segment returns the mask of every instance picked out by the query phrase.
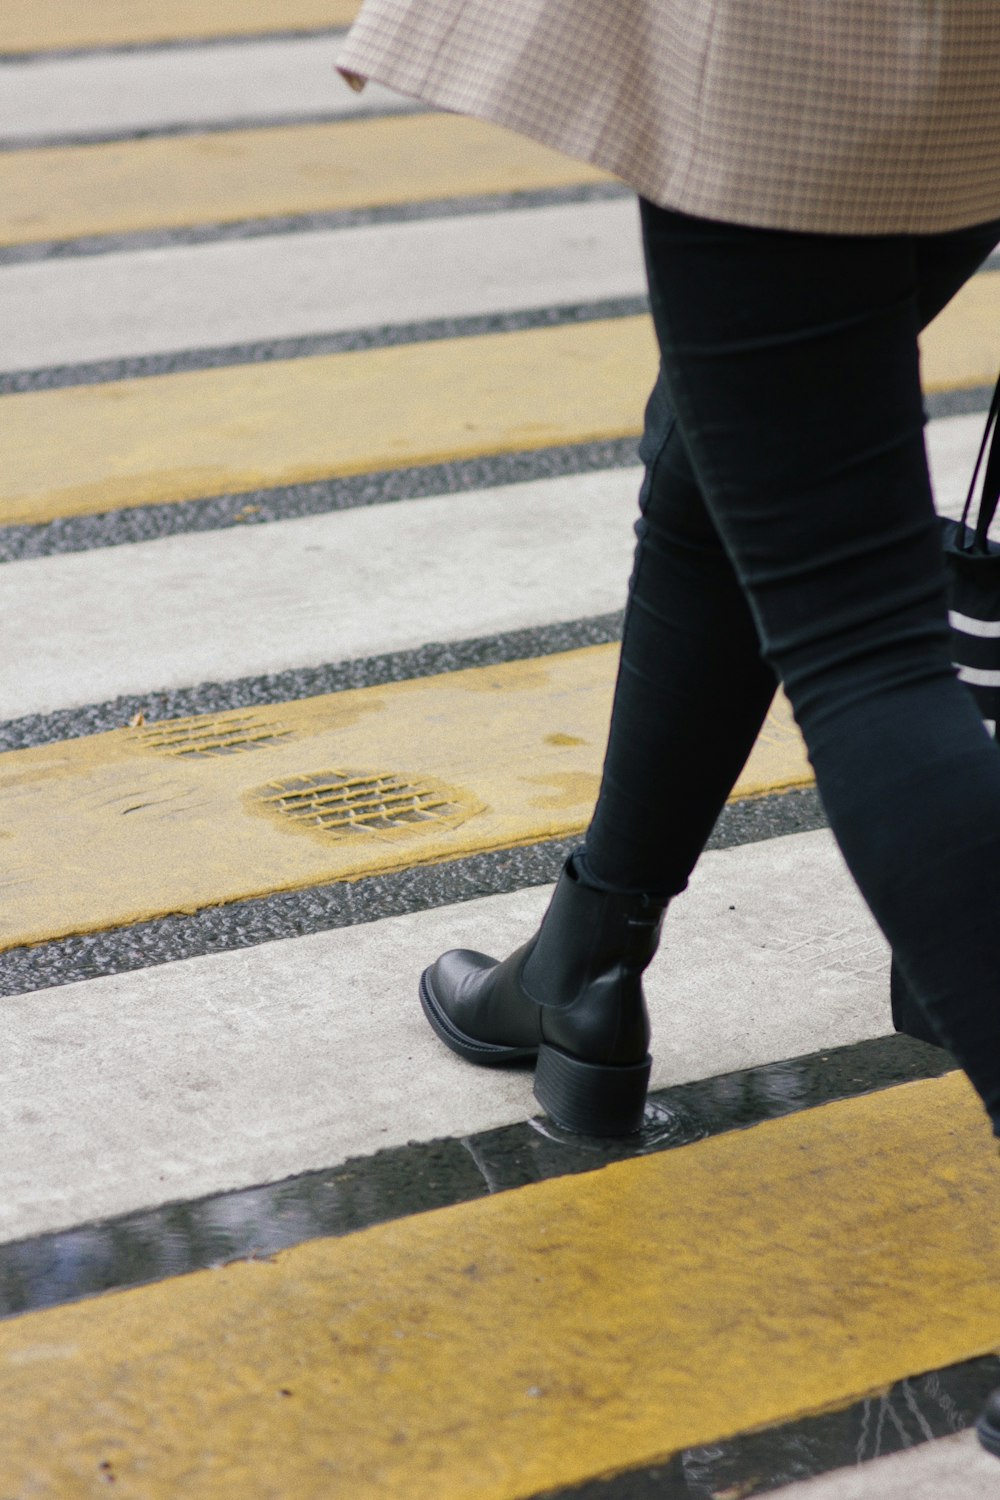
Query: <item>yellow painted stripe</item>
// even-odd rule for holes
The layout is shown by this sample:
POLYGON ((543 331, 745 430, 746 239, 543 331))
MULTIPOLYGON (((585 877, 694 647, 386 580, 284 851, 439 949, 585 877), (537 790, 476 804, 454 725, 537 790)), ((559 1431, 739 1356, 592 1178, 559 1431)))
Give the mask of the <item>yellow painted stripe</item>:
POLYGON ((130 506, 182 500, 356 473, 637 434, 657 359, 649 319, 630 318, 151 378, 0 397, 0 524, 27 523, 130 506))
MULTIPOLYGON (((635 435, 658 358, 648 318, 628 318, 550 328, 24 394, 0 397, 0 524, 30 523, 128 506, 179 501, 371 471, 635 435)), ((1000 346, 1000 275, 991 272, 972 281, 925 335, 924 374, 930 390, 985 384, 988 363, 1000 346)))
POLYGON ((924 387, 931 392, 995 384, 1000 366, 1000 272, 986 272, 973 277, 944 311, 927 329, 921 339, 924 387))
MULTIPOLYGON (((118 731, 0 755, 0 835, 4 861, 0 947, 8 947, 331 880, 346 880, 518 844, 563 837, 586 827, 596 797, 618 650, 608 646, 204 718, 118 731)), ((744 796, 808 781, 811 775, 797 731, 783 702, 775 711, 736 791, 744 796)))
MULTIPOLYGON (((13 244, 283 215, 330 211, 462 196, 537 190, 606 180, 606 174, 492 125, 451 115, 433 114, 242 130, 87 146, 35 149, 0 155, 0 243, 13 244)), ((330 109, 335 109, 345 86, 331 70, 330 109)))
POLYGON ((122 1494, 150 1497, 329 1496, 341 1500, 510 1500, 664 1458, 673 1452, 842 1405, 918 1372, 994 1351, 1000 1344, 1000 1173, 982 1112, 963 1078, 956 1074, 817 1109, 678 1149, 373 1228, 339 1240, 316 1240, 262 1262, 246 1262, 23 1317, 0 1325, 0 1438, 7 1494, 58 1496, 90 1494, 113 1479, 122 1494))
POLYGON ((270 0, 193 0, 10 0, 0 10, 0 52, 19 52, 149 43, 167 40, 323 29, 349 25, 359 9, 358 0, 283 0, 279 6, 270 0))

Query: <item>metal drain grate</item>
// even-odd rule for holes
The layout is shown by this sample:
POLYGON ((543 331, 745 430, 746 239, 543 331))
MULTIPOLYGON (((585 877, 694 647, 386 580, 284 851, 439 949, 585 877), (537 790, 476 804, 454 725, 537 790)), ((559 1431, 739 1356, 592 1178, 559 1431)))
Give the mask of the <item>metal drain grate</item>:
POLYGON ((286 819, 303 827, 336 835, 356 833, 410 831, 421 825, 455 825, 481 809, 481 805, 460 791, 429 778, 408 779, 405 775, 348 770, 330 770, 276 781, 252 794, 258 811, 286 819))
POLYGON ((289 737, 293 731, 253 714, 234 714, 210 719, 199 717, 166 721, 133 730, 134 738, 141 748, 173 756, 212 757, 250 751, 279 742, 289 737))

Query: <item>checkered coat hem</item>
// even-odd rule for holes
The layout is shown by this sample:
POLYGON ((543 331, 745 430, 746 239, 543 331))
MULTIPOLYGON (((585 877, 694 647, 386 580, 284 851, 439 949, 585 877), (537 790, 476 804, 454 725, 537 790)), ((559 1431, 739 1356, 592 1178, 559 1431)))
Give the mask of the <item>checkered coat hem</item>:
POLYGON ((343 73, 377 81, 435 107, 489 120, 614 174, 657 204, 704 217, 786 230, 863 234, 943 231, 1000 217, 1000 0, 366 0, 336 60, 343 73))

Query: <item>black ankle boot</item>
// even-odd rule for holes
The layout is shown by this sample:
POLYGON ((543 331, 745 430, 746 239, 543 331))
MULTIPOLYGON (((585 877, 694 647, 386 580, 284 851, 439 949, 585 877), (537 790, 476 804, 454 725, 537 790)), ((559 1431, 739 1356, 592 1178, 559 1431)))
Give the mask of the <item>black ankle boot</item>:
POLYGON ((640 1129, 650 1070, 649 1024, 640 977, 657 949, 664 905, 650 898, 599 891, 579 882, 571 856, 564 869, 537 935, 502 962, 468 950, 452 950, 442 955, 420 978, 420 998, 426 1017, 440 1038, 455 1052, 476 1064, 497 1066, 537 1058, 534 1094, 551 1118, 570 1130, 597 1135, 624 1135, 640 1129))
POLYGON ((977 1435, 982 1446, 993 1455, 1000 1457, 1000 1387, 991 1393, 976 1424, 977 1435))

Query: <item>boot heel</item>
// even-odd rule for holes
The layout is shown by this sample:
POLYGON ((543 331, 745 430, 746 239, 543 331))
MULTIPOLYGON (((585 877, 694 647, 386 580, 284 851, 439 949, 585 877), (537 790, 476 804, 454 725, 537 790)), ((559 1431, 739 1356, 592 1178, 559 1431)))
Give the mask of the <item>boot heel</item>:
POLYGON ((642 1063, 622 1066, 593 1064, 576 1058, 561 1050, 543 1043, 539 1049, 534 1084, 534 1096, 554 1121, 567 1129, 578 1133, 605 1136, 620 1136, 636 1132, 641 1128, 652 1060, 648 1056, 642 1063))

